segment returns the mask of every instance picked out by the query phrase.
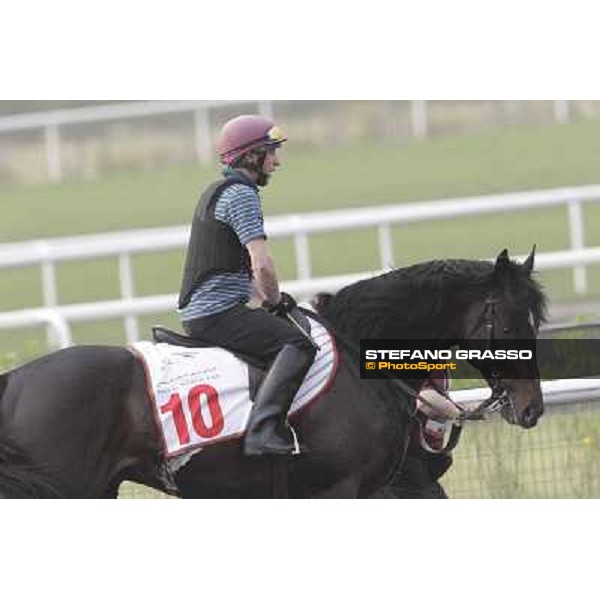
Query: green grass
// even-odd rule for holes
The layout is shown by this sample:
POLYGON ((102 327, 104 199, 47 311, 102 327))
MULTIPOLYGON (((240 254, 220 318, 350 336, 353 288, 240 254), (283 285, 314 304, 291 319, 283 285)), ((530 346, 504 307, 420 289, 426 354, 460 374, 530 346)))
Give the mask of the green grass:
MULTIPOLYGON (((600 498, 600 409, 593 403, 580 403, 568 408, 550 408, 535 428, 526 431, 502 422, 499 418, 483 423, 467 423, 461 441, 454 453, 454 464, 441 481, 451 498, 600 498)), ((159 492, 126 482, 120 489, 120 498, 165 498, 159 492)))
MULTIPOLYGON (((381 144, 365 144, 344 148, 294 151, 293 147, 285 148, 283 156, 284 164, 270 187, 265 190, 265 214, 312 211, 538 188, 598 183, 598 158, 600 154, 600 121, 586 121, 565 125, 551 125, 508 128, 499 131, 439 138, 401 145, 381 144)), ((181 224, 189 221, 198 192, 213 178, 216 169, 195 165, 181 165, 148 172, 144 171, 115 174, 93 181, 72 181, 64 184, 0 188, 0 204, 3 208, 3 218, 0 222, 0 241, 78 234, 122 229, 181 224)))
MULTIPOLYGON (((437 138, 404 144, 365 144, 336 149, 296 150, 290 145, 283 154, 284 165, 264 194, 265 215, 365 206, 599 182, 597 166, 600 149, 600 121, 587 121, 564 125, 540 125, 437 138)), ((0 224, 0 242, 188 223, 201 188, 215 176, 215 168, 184 165, 153 171, 118 173, 93 181, 71 181, 63 184, 0 188, 0 203, 4 214, 0 224)), ((490 257, 506 246, 513 253, 527 253, 534 242, 541 253, 568 247, 566 210, 560 207, 520 213, 437 221, 393 227, 395 265, 399 266, 436 257, 490 257)), ((379 269, 375 230, 362 230, 310 236, 314 275, 326 275, 379 269)), ((61 304, 119 297, 116 258, 67 263, 58 267, 59 297, 61 304)), ((141 255, 134 259, 137 295, 173 293, 178 289, 184 250, 161 254, 141 255)), ((39 306, 42 302, 38 268, 4 270, 0 279, 0 311, 39 306)), ((73 329, 76 342, 122 342, 124 333, 119 321, 77 325, 73 329)), ((543 274, 542 279, 554 300, 574 298, 569 270, 543 274)), ((272 244, 281 279, 295 278, 294 255, 291 242, 275 240, 272 244)), ((587 244, 600 244, 600 206, 585 207, 587 244)), ((19 332, 1 332, 0 352, 18 349, 22 336, 19 332)), ((600 296, 600 267, 589 268, 591 298, 600 296)), ((43 349, 43 327, 26 334, 43 349)), ((175 313, 153 317, 174 326, 178 323, 175 313)), ((143 328, 153 321, 143 318, 143 328)))
POLYGON ((534 429, 525 431, 498 421, 489 423, 467 424, 463 437, 454 454, 454 464, 442 481, 451 497, 460 498, 600 498, 600 415, 598 407, 593 403, 581 403, 573 406, 550 409, 534 429))

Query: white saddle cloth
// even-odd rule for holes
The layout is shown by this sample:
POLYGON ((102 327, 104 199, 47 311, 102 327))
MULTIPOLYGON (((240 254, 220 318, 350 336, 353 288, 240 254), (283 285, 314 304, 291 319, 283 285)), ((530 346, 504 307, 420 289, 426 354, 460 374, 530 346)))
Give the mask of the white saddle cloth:
MULTIPOLYGON (((249 393, 249 374, 248 365, 226 350, 219 348, 187 348, 160 343, 138 342, 131 346, 134 352, 142 361, 146 368, 148 394, 158 427, 162 434, 166 457, 172 457, 216 443, 244 435, 252 405, 249 393)), ((329 387, 335 376, 338 362, 338 354, 331 334, 319 323, 310 318, 313 338, 320 348, 308 373, 291 406, 290 415, 296 414, 319 396, 329 387)))

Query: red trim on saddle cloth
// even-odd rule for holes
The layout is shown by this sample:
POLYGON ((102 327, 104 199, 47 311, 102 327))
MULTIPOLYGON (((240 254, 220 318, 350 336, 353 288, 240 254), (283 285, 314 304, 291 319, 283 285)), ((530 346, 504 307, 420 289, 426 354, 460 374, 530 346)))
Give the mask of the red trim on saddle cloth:
POLYGON ((146 398, 149 404, 150 412, 151 412, 157 438, 159 438, 163 453, 166 457, 167 451, 166 443, 162 432, 162 428, 155 408, 155 397, 151 382, 151 378, 148 366, 146 360, 140 352, 132 346, 127 345, 126 349, 131 352, 137 361, 141 364, 144 371, 145 379, 145 384, 146 398))

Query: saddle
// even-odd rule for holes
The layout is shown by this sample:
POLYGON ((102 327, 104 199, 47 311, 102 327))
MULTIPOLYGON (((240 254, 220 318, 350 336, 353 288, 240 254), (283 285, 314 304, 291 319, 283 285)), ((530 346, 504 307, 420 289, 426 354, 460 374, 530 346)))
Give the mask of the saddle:
MULTIPOLYGON (((199 338, 193 338, 184 334, 179 333, 164 327, 156 325, 152 327, 152 335, 154 343, 164 343, 177 346, 191 348, 199 348, 214 347, 215 343, 199 338)), ((229 349, 226 345, 222 345, 222 347, 250 365, 262 370, 264 370, 268 367, 268 363, 260 358, 229 349)), ((297 307, 293 307, 291 314, 300 327, 309 335, 311 334, 311 328, 310 323, 305 313, 297 307)))
MULTIPOLYGON (((216 348, 203 339, 196 340, 162 327, 154 327, 154 339, 160 343, 149 341, 134 342, 130 348, 139 361, 145 366, 147 395, 162 433, 166 458, 174 460, 166 466, 174 471, 184 465, 191 454, 208 445, 227 441, 244 435, 255 398, 265 371, 247 363, 249 357, 238 357, 226 349, 216 348)), ((321 398, 334 382, 339 364, 339 356, 335 342, 330 332, 308 313, 313 337, 320 348, 292 402, 289 413, 291 419, 321 398)))

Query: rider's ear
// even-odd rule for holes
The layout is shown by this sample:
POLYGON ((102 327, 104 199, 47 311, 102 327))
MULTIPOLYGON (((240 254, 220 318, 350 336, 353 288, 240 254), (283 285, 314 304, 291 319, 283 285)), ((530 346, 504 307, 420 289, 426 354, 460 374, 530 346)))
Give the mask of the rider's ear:
POLYGON ((505 249, 497 256, 495 264, 495 272, 500 272, 509 266, 510 262, 507 248, 505 249))
POLYGON ((535 243, 530 254, 522 265, 522 266, 524 270, 528 275, 532 272, 534 264, 535 253, 536 249, 535 243))

